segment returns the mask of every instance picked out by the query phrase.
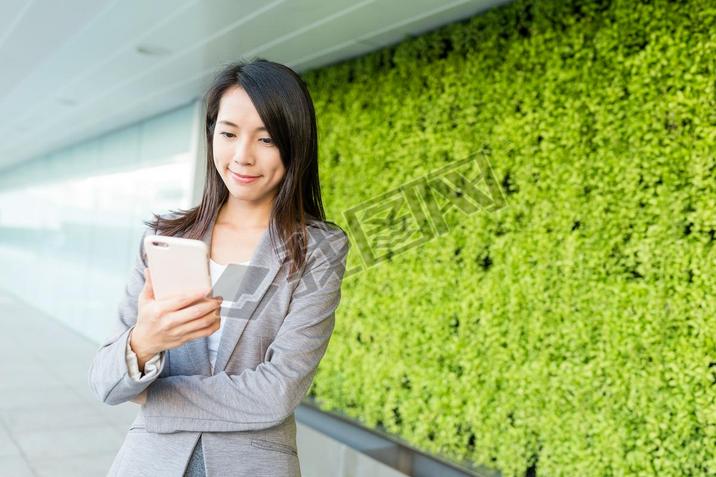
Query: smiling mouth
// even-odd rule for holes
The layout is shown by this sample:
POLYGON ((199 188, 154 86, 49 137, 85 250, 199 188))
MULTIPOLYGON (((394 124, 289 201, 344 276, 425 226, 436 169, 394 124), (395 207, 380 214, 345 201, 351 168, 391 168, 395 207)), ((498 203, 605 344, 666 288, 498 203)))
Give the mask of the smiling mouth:
POLYGON ((261 176, 255 176, 245 175, 239 174, 233 171, 229 170, 231 174, 244 179, 251 179, 256 178, 261 176))

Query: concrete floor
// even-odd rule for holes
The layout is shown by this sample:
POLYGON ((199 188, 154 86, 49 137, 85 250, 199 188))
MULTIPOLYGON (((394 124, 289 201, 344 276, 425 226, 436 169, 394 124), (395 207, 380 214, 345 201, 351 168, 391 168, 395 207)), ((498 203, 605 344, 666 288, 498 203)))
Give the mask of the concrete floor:
POLYGON ((99 402, 91 395, 87 380, 89 365, 99 345, 80 336, 59 322, 0 291, 0 399, 0 476, 54 476, 104 476, 124 438, 127 429, 137 412, 137 405, 133 403, 111 406, 99 402))
MULTIPOLYGON (((138 405, 130 402, 116 406, 101 403, 91 394, 88 382, 88 369, 99 345, 81 336, 58 321, 0 289, 0 418, 0 477, 24 477, 105 476, 138 410, 138 405)), ((307 477, 400 477, 405 475, 297 422, 297 443, 302 472, 307 477)))

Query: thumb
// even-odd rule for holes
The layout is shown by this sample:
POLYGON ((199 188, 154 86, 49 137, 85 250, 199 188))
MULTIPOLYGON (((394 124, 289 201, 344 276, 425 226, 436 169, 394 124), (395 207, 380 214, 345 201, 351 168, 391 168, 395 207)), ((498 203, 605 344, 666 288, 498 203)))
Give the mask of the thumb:
POLYGON ((142 299, 147 300, 153 300, 155 299, 151 277, 151 275, 148 267, 144 269, 144 273, 145 283, 143 288, 141 294, 142 299))

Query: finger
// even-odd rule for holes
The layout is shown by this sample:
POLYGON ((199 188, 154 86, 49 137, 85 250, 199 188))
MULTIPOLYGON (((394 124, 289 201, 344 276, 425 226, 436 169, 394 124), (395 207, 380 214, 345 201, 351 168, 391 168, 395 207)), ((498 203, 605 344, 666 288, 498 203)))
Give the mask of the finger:
POLYGON ((144 275, 145 281, 144 286, 141 293, 143 298, 146 300, 153 300, 155 299, 151 277, 151 273, 148 267, 144 269, 144 275))
POLYGON ((198 292, 191 293, 175 294, 160 301, 160 307, 163 312, 171 312, 182 309, 206 297, 207 293, 211 290, 209 289, 204 289, 198 292))
POLYGON ((190 322, 208 314, 218 312, 221 305, 220 301, 213 299, 205 299, 197 303, 172 313, 170 319, 173 324, 180 325, 190 322))
POLYGON ((143 270, 144 284, 141 290, 138 298, 139 302, 144 302, 148 300, 149 298, 148 281, 148 272, 146 268, 143 270))
POLYGON ((219 329, 221 324, 221 318, 216 315, 210 313, 187 323, 176 329, 177 335, 183 337, 184 342, 204 336, 209 336, 219 329))
POLYGON ((218 330, 218 327, 207 327, 207 328, 197 331, 191 334, 184 337, 182 341, 182 344, 198 339, 210 336, 218 330))

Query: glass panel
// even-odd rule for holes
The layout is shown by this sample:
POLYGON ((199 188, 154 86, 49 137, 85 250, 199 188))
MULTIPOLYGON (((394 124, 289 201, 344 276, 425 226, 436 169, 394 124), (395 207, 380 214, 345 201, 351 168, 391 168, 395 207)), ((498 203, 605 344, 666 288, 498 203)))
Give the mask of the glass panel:
POLYGON ((130 269, 138 256, 140 238, 145 226, 142 221, 152 219, 152 214, 191 207, 193 180, 193 155, 190 150, 194 104, 18 165, 14 170, 4 171, 0 183, 0 263, 4 264, 0 277, 0 286, 35 307, 41 309, 96 342, 105 339, 111 332, 130 269))

